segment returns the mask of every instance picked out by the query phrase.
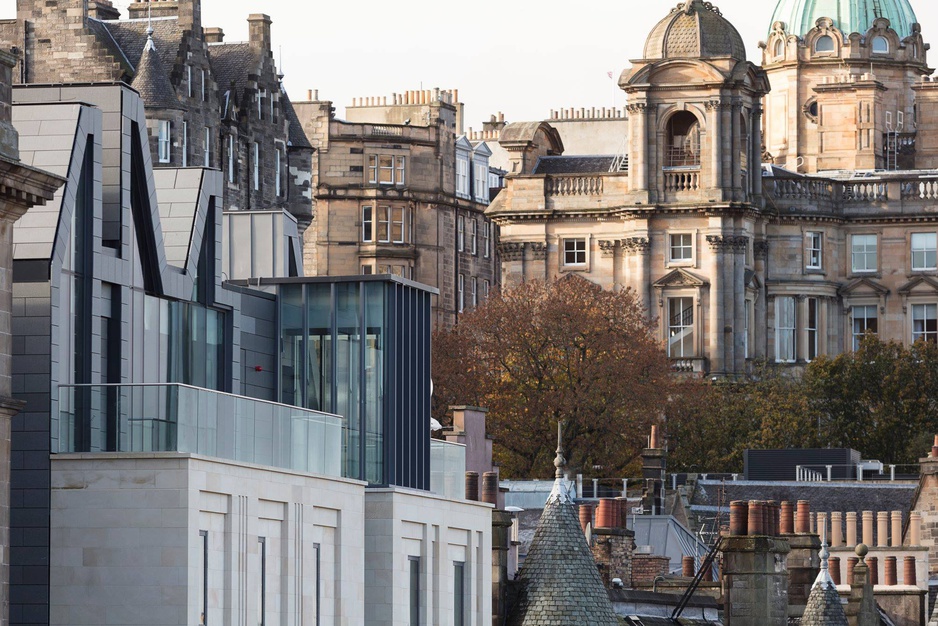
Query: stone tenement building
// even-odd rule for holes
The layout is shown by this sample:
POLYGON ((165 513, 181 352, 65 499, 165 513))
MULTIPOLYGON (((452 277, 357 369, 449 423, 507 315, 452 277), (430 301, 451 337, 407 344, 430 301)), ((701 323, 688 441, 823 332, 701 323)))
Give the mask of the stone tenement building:
POLYGON ((793 365, 854 349, 866 331, 908 343, 921 339, 938 342, 938 220, 933 210, 938 197, 938 83, 929 80, 925 44, 909 0, 838 0, 826 4, 780 0, 769 28, 762 67, 747 62, 743 38, 711 3, 689 0, 672 10, 649 34, 642 59, 633 61, 618 82, 628 97, 627 149, 605 156, 567 155, 551 122, 504 126, 497 135, 502 148, 516 139, 518 126, 541 129, 529 144, 541 158, 528 158, 506 178, 507 186, 486 212, 500 226, 502 271, 506 282, 532 278, 551 279, 574 271, 607 288, 634 288, 658 325, 658 330, 676 369, 720 376, 742 376, 755 358, 793 365))
MULTIPOLYGON (((299 233, 309 224, 311 199, 309 184, 312 149, 299 127, 271 53, 271 18, 260 14, 249 16, 249 42, 225 44, 222 29, 201 26, 201 0, 157 0, 130 4, 129 19, 122 19, 109 0, 61 0, 50 3, 39 0, 17 0, 17 19, 0 21, 0 42, 7 48, 14 47, 20 57, 13 82, 23 84, 56 83, 128 82, 142 95, 146 106, 152 162, 156 168, 214 167, 224 171, 224 210, 286 210, 297 220, 299 233)), ((119 222, 106 219, 105 239, 116 243, 119 222)), ((108 199, 113 214, 117 199, 108 199)))
POLYGON ((433 308, 433 326, 454 324, 461 312, 475 306, 500 282, 496 259, 497 229, 483 213, 490 200, 489 159, 491 152, 484 142, 471 142, 462 132, 462 108, 456 91, 412 91, 386 98, 360 98, 347 110, 347 120, 336 119, 331 102, 319 100, 312 92, 308 102, 295 102, 296 112, 315 151, 313 159, 313 220, 304 240, 304 264, 306 275, 396 274, 440 289, 433 308))

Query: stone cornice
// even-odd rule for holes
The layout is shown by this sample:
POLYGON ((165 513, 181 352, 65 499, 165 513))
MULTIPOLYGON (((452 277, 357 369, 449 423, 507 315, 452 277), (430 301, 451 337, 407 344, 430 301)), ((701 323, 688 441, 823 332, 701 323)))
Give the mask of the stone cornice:
POLYGON ((6 159, 0 159, 0 200, 0 218, 16 221, 26 211, 33 206, 44 204, 53 198, 57 189, 65 183, 65 179, 53 174, 6 159))
POLYGON ((749 238, 744 236, 707 235, 706 239, 709 246, 712 250, 721 251, 734 251, 736 252, 745 251, 748 246, 749 238))

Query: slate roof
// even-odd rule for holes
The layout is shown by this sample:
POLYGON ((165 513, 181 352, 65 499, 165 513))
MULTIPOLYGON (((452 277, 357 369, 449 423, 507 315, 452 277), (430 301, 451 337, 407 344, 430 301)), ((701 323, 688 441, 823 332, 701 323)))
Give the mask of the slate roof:
POLYGON ((145 107, 155 109, 182 109, 171 83, 152 40, 148 40, 136 68, 137 70, 131 85, 140 95, 143 100, 145 107))
POLYGON ((821 568, 807 600, 806 607, 801 620, 801 626, 848 626, 846 615, 838 592, 828 569, 828 562, 829 552, 825 544, 820 551, 821 563, 821 568))
POLYGON ((917 486, 917 482, 875 483, 840 482, 822 483, 773 482, 744 481, 699 481, 691 501, 691 512, 714 510, 720 504, 720 490, 725 487, 723 502, 724 516, 728 510, 730 502, 736 500, 773 500, 778 502, 804 500, 810 501, 812 511, 831 512, 843 512, 871 510, 878 511, 902 511, 904 516, 908 515, 917 486))
POLYGON ((539 158, 534 170, 533 174, 589 174, 608 173, 616 157, 605 155, 589 155, 587 156, 548 156, 539 158))
POLYGON ((519 574, 520 585, 518 598, 508 618, 508 626, 618 626, 618 621, 588 544, 579 523, 577 510, 571 495, 571 487, 563 476, 565 463, 559 443, 555 463, 557 470, 554 485, 538 524, 532 544, 519 574))
POLYGON ((139 66, 147 40, 147 28, 152 23, 153 38, 163 68, 170 72, 175 64, 183 37, 183 31, 176 17, 167 18, 155 18, 150 22, 143 20, 104 21, 91 18, 87 20, 88 27, 116 58, 130 64, 133 71, 139 66))
POLYGON ((645 616, 640 616, 630 615, 625 618, 624 623, 628 626, 722 626, 722 622, 684 618, 679 618, 676 620, 667 617, 645 616))
POLYGON ((291 147, 312 150, 313 148, 306 135, 303 129, 297 114, 285 90, 281 92, 281 102, 284 114, 288 124, 288 140, 291 147))
POLYGON ((213 45, 209 47, 212 66, 219 89, 223 93, 229 90, 233 84, 236 102, 240 102, 251 76, 256 74, 261 62, 260 51, 248 43, 227 43, 213 45))

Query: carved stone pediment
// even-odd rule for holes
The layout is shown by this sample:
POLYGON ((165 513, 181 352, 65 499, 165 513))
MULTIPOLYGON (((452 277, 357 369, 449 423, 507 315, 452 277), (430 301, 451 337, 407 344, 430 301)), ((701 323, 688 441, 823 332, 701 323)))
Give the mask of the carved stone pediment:
POLYGON ((938 293, 938 281, 935 277, 922 275, 915 277, 898 290, 899 294, 906 296, 918 294, 933 294, 938 293))
POLYGON ((857 278, 839 289, 839 295, 846 297, 864 295, 886 296, 890 293, 889 289, 877 282, 869 278, 857 278))
POLYGON ((698 288, 708 286, 709 282, 705 279, 682 268, 677 268, 655 282, 653 286, 657 289, 677 288, 686 287, 694 287, 698 288))

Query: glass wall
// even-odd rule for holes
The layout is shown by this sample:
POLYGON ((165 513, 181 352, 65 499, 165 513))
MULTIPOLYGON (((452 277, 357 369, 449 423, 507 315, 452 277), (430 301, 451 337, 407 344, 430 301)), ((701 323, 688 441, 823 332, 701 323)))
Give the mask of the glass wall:
POLYGON ((364 276, 351 279, 287 279, 272 282, 278 285, 281 336, 280 399, 283 403, 334 413, 344 418, 343 457, 346 476, 378 485, 393 485, 429 489, 429 323, 431 290, 402 279, 378 276, 364 276))

